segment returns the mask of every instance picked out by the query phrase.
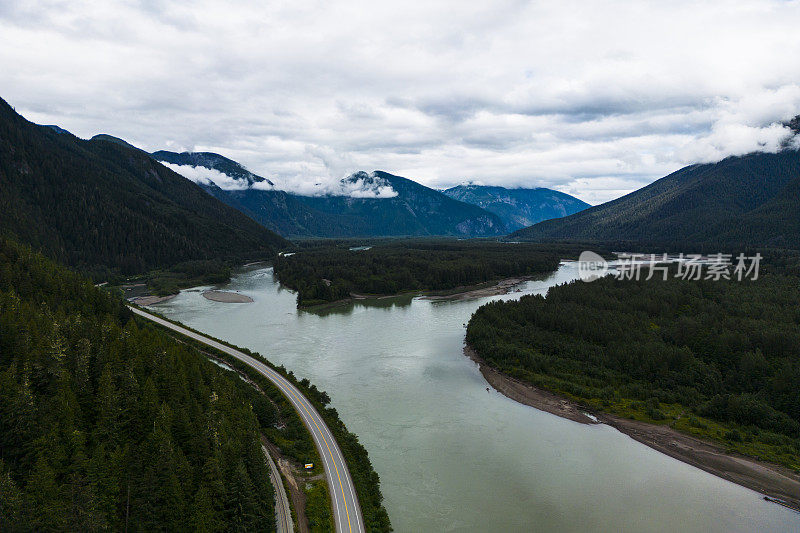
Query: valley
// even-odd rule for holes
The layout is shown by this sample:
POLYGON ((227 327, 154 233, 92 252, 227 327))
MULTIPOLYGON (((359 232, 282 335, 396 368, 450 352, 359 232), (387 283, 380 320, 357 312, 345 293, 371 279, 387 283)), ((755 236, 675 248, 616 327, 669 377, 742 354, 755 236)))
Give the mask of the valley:
POLYGON ((0 363, 2 427, 0 514, 15 529, 123 530, 133 522, 142 529, 271 530, 293 526, 310 531, 530 530, 650 530, 745 531, 796 527, 800 463, 800 342, 797 283, 800 272, 800 153, 788 138, 774 148, 687 166, 615 200, 593 206, 557 190, 465 184, 439 189, 384 171, 350 171, 302 191, 282 188, 280 176, 261 177, 232 159, 211 151, 146 151, 107 133, 85 140, 58 126, 34 125, 0 100, 0 363), (672 266, 664 280, 604 278, 584 284, 582 251, 614 272, 616 251, 657 250, 666 252, 749 253, 765 260, 751 281, 729 276, 681 278, 672 266), (293 466, 270 470, 264 449, 293 466), (277 489, 286 481, 292 502, 277 489))
POLYGON ((520 283, 521 293, 465 300, 439 301, 402 297, 357 301, 316 312, 297 310, 295 295, 278 284, 271 268, 249 268, 235 275, 225 288, 251 296, 255 303, 233 308, 203 299, 197 292, 184 292, 171 301, 153 307, 161 313, 210 334, 260 351, 274 361, 310 378, 330 392, 333 406, 358 434, 374 463, 393 525, 399 531, 462 529, 472 531, 491 529, 520 530, 534 519, 546 529, 574 530, 589 527, 661 531, 667 525, 695 531, 746 531, 754 528, 787 529, 797 522, 796 513, 762 499, 761 495, 704 472, 644 446, 606 425, 580 424, 519 404, 490 389, 476 364, 463 355, 464 325, 474 311, 491 300, 514 301, 525 294, 545 294, 550 288, 577 278, 576 263, 562 263, 556 272, 545 279, 520 283))

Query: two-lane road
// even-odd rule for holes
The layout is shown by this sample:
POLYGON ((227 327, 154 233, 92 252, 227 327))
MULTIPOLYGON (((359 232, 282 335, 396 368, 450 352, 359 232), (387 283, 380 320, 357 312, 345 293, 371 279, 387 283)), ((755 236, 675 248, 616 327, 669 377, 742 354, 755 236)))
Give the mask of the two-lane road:
POLYGON ((364 521, 354 486, 343 456, 331 432, 317 411, 295 386, 280 374, 254 358, 205 336, 194 332, 134 307, 129 307, 134 313, 163 326, 221 351, 243 362, 267 378, 280 389, 297 411, 311 434, 322 460, 331 498, 334 522, 337 532, 358 533, 365 532, 364 521))

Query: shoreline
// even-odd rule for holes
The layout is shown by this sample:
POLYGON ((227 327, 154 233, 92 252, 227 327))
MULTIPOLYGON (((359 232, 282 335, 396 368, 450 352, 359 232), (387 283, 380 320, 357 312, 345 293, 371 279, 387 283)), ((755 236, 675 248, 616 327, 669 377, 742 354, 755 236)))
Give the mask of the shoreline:
POLYGON ((162 296, 149 295, 133 297, 128 299, 130 302, 140 306, 149 306, 165 302, 174 298, 179 294, 170 294, 172 295, 162 296))
POLYGON ((377 295, 350 293, 350 297, 329 302, 299 307, 300 310, 314 311, 365 300, 380 300, 405 296, 418 297, 423 300, 436 301, 450 301, 461 300, 508 294, 513 287, 525 281, 536 279, 538 275, 528 275, 505 278, 498 281, 491 281, 473 285, 455 288, 448 291, 436 291, 430 290, 401 292, 387 295, 377 295))
POLYGON ((500 295, 509 293, 513 287, 523 282, 536 278, 535 275, 508 277, 495 282, 487 282, 473 286, 459 287, 451 290, 456 292, 440 291, 428 291, 421 296, 421 299, 436 301, 459 300, 469 299, 500 295), (494 283, 485 287, 483 285, 494 283), (435 294, 443 292, 446 294, 435 294))
POLYGON ((469 346, 465 345, 464 354, 477 364, 483 377, 497 391, 516 402, 583 424, 606 424, 635 440, 655 450, 721 478, 757 492, 776 503, 800 513, 800 475, 784 467, 742 455, 729 453, 717 445, 680 432, 670 427, 624 418, 604 412, 581 408, 577 403, 562 396, 538 388, 506 375, 489 365, 469 346))

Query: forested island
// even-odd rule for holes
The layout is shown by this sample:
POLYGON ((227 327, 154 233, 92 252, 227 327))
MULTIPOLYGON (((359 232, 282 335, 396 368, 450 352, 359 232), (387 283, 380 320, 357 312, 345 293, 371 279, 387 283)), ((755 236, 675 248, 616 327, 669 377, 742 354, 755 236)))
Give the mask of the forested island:
POLYGON ((418 291, 443 291, 463 288, 514 276, 536 276, 554 271, 563 257, 577 256, 582 248, 578 246, 559 244, 503 243, 491 241, 410 240, 406 241, 383 241, 371 246, 352 246, 352 242, 336 243, 325 245, 307 245, 295 254, 276 257, 274 264, 275 274, 282 284, 297 291, 298 307, 307 307, 347 299, 354 295, 379 296, 418 291))
POLYGON ((576 282, 551 288, 546 298, 538 295, 523 296, 519 301, 491 302, 476 310, 468 325, 466 341, 487 364, 515 378, 574 400, 594 410, 672 427, 682 432, 720 443, 728 450, 772 462, 800 472, 800 312, 796 254, 774 258, 757 281, 686 281, 680 279, 637 281, 607 277, 591 283, 576 282))

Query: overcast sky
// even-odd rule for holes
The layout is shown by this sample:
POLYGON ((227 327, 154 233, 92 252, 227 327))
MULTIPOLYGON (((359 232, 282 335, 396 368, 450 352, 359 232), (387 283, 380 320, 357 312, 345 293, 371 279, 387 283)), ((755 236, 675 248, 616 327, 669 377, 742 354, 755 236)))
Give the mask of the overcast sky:
POLYGON ((108 132, 147 150, 214 151, 233 158, 284 188, 307 191, 357 170, 383 169, 438 188, 468 181, 509 186, 546 186, 569 193, 594 204, 625 194, 685 165, 761 149, 774 151, 789 133, 777 123, 800 113, 800 1, 738 0, 734 2, 627 1, 471 2, 463 0, 383 3, 358 1, 212 2, 170 1, 28 1, 0 3, 0 95, 31 121, 57 124, 82 137, 108 132))

